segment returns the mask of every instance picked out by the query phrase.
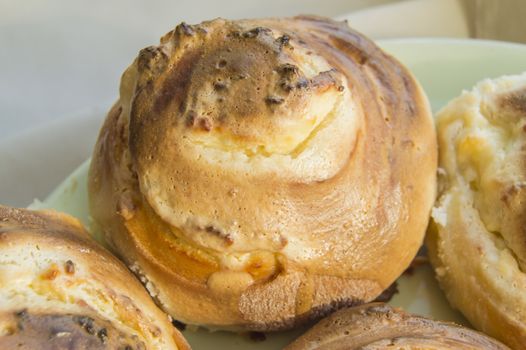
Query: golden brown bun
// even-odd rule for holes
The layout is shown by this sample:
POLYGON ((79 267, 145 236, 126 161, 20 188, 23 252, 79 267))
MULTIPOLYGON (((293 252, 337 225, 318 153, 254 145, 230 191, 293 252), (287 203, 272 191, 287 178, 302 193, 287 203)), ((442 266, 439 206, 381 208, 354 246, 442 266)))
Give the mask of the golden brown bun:
POLYGON ((372 350, 376 349, 409 350, 444 350, 448 349, 485 350, 507 350, 506 346, 483 334, 448 322, 435 321, 419 316, 406 313, 399 309, 395 309, 386 304, 380 303, 373 303, 338 311, 321 321, 283 350, 340 350, 365 349, 372 350))
POLYGON ((143 287, 120 261, 92 240, 77 220, 65 214, 49 211, 31 211, 0 206, 0 349, 137 349, 190 349, 182 336, 171 324, 167 315, 161 312, 152 301, 143 287))
POLYGON ((435 193, 436 150, 435 135, 427 100, 421 88, 406 69, 363 36, 349 29, 346 24, 313 17, 233 21, 219 19, 193 26, 182 24, 161 39, 161 45, 144 49, 122 77, 119 99, 109 113, 94 151, 89 182, 91 212, 110 246, 141 278, 166 311, 183 322, 211 327, 263 330, 285 329, 341 306, 371 301, 393 282, 409 264, 421 244, 435 193))
POLYGON ((526 169, 525 165, 526 135, 526 74, 483 81, 472 90, 451 101, 436 117, 439 137, 441 177, 439 183, 440 195, 432 214, 434 222, 427 240, 431 261, 435 268, 437 277, 451 304, 460 310, 475 327, 499 339, 515 349, 524 349, 526 342, 526 233, 526 169))

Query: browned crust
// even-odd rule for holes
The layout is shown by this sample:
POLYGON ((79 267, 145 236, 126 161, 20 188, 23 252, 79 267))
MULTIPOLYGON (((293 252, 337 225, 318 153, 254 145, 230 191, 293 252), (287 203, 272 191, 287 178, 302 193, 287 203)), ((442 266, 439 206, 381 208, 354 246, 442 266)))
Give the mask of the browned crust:
POLYGON ((50 350, 94 350, 127 349, 146 349, 146 345, 135 335, 126 334, 114 327, 111 323, 96 317, 84 316, 69 314, 39 314, 31 313, 25 310, 0 315, 2 319, 10 318, 12 324, 8 334, 0 337, 0 349, 8 349, 29 350, 33 349, 50 350))
POLYGON ((365 347, 373 349, 395 348, 400 349, 486 349, 499 349, 504 350, 509 348, 497 341, 479 332, 451 323, 431 320, 423 317, 406 313, 399 309, 395 309, 386 304, 380 303, 373 303, 352 308, 344 309, 338 311, 321 321, 284 349, 288 350, 311 349, 361 349, 365 347))
POLYGON ((441 175, 439 181, 440 194, 436 202, 426 240, 429 256, 439 283, 452 306, 462 312, 474 327, 498 339, 514 349, 524 349, 526 342, 526 269, 526 199, 526 159, 525 154, 526 78, 524 74, 483 80, 448 103, 435 117, 438 133, 441 175))
MULTIPOLYGON (((16 247, 21 250, 53 252, 58 251, 70 258, 62 266, 58 266, 47 273, 43 278, 53 279, 62 273, 72 276, 80 266, 89 272, 90 279, 108 288, 99 291, 108 298, 113 299, 119 304, 125 321, 134 324, 141 315, 147 315, 156 319, 155 324, 148 324, 152 331, 169 340, 165 343, 176 345, 173 349, 189 349, 188 344, 178 330, 171 325, 166 315, 157 308, 139 282, 129 271, 126 266, 109 252, 94 241, 84 229, 78 220, 66 214, 49 210, 43 211, 34 211, 8 207, 0 205, 0 252, 4 249, 12 249, 16 247)), ((52 310, 46 305, 42 305, 40 310, 27 310, 25 305, 19 305, 16 310, 8 310, 1 308, 2 317, 8 317, 10 313, 16 313, 23 312, 27 317, 26 321, 36 320, 43 313, 52 313, 57 317, 64 314, 64 310, 52 310)), ((83 316, 90 317, 94 320, 98 319, 97 311, 89 308, 83 316)), ((43 325, 49 325, 52 329, 53 323, 48 320, 43 325)))
MULTIPOLYGON (((434 129, 427 100, 422 90, 407 70, 360 34, 349 29, 345 24, 314 17, 299 17, 292 19, 254 21, 254 25, 282 30, 320 54, 333 66, 345 74, 349 85, 342 87, 334 84, 329 76, 319 78, 316 88, 349 88, 359 103, 360 113, 365 112, 366 124, 357 137, 356 146, 342 170, 332 178, 314 183, 275 184, 268 178, 268 188, 287 195, 302 212, 306 224, 320 217, 320 211, 329 213, 322 219, 333 224, 344 214, 349 222, 337 232, 323 232, 334 248, 352 237, 359 237, 359 246, 352 247, 352 252, 310 261, 292 261, 278 251, 273 252, 277 267, 270 276, 249 287, 226 293, 215 293, 207 284, 209 277, 219 269, 214 257, 209 259, 206 251, 185 250, 170 234, 171 227, 158 217, 139 189, 137 170, 149 162, 146 155, 167 156, 164 166, 170 167, 170 151, 159 146, 166 138, 159 134, 159 143, 155 143, 157 133, 170 128, 170 118, 178 114, 186 90, 191 82, 179 74, 162 76, 167 60, 162 54, 148 55, 149 70, 143 72, 139 81, 141 95, 133 100, 131 121, 118 101, 108 114, 94 151, 89 179, 90 205, 92 215, 115 252, 146 281, 155 287, 155 297, 161 306, 175 318, 187 323, 231 329, 278 330, 292 327, 306 320, 322 316, 338 307, 371 301, 393 282, 407 267, 421 245, 435 191, 436 149, 434 129), (349 200, 355 207, 344 208, 329 195, 336 190, 351 194, 349 200), (369 197, 371 183, 378 182, 385 186, 378 190, 374 206, 360 200, 369 197), (394 187, 402 196, 402 202, 393 203, 394 187), (144 98, 154 92, 156 101, 144 98), (387 224, 390 215, 400 215, 387 224), (379 248, 387 238, 389 244, 379 248)), ((188 116, 189 126, 207 129, 214 126, 221 118, 202 122, 188 116)), ((173 35, 191 35, 200 26, 183 26, 163 38, 163 43, 173 35)), ((190 72, 197 57, 184 57, 175 72, 190 72)), ((249 214, 254 216, 265 207, 254 205, 249 214)), ((221 235, 216 235, 227 246, 233 243, 221 235)), ((129 86, 125 76, 122 84, 129 86)))

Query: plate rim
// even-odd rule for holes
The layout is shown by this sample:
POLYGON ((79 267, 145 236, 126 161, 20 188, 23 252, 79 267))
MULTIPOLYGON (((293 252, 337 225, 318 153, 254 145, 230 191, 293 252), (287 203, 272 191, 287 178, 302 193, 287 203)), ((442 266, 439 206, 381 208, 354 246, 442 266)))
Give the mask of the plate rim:
POLYGON ((472 47, 494 47, 525 50, 526 48, 526 43, 522 43, 478 38, 460 38, 438 37, 402 37, 400 38, 373 39, 373 42, 380 46, 384 44, 416 45, 431 44, 450 45, 454 46, 465 45, 472 47))

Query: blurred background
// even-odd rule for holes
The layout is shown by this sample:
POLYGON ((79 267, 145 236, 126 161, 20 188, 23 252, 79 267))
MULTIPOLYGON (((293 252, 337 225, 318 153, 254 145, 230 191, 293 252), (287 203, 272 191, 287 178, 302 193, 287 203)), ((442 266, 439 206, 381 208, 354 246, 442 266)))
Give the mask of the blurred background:
POLYGON ((513 41, 526 41, 526 31, 523 25, 526 14, 526 0, 411 0, 407 1, 393 0, 222 0, 149 0, 0 0, 0 121, 0 139, 57 118, 66 118, 93 110, 106 109, 115 98, 120 74, 133 59, 140 48, 156 43, 161 35, 182 21, 193 23, 216 17, 237 18, 312 14, 349 19, 352 26, 375 38, 425 36, 463 37, 468 36, 513 41))
POLYGON ((350 25, 374 39, 409 37, 482 38, 526 43, 526 31, 523 23, 526 16, 526 0, 255 0, 8 0, 0 0, 0 161, 1 199, 12 204, 25 204, 18 199, 45 195, 52 184, 56 184, 89 155, 105 113, 117 97, 120 75, 132 61, 140 49, 158 42, 158 38, 182 21, 194 23, 217 17, 240 18, 313 14, 348 20, 350 25), (46 181, 38 182, 29 175, 36 167, 46 181), (27 184, 21 189, 9 190, 23 181, 27 184))

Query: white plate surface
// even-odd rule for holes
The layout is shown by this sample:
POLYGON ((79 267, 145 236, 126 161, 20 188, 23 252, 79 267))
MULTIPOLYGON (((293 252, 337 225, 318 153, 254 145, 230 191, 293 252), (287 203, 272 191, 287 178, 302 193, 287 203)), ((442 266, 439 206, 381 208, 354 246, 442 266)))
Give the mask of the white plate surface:
MULTIPOLYGON (((515 74, 526 71, 526 46, 485 41, 433 39, 420 39, 416 40, 389 40, 378 42, 383 48, 394 55, 412 71, 422 84, 430 99, 434 112, 450 99, 458 95, 462 89, 469 89, 477 81, 486 78, 491 78, 506 74, 515 74)), ((390 301, 392 305, 399 306, 411 312, 432 317, 436 319, 455 321, 461 323, 466 322, 459 314, 451 309, 437 285, 429 266, 421 266, 411 275, 404 275, 398 281, 399 293, 390 301)), ((267 340, 255 343, 246 336, 224 332, 211 332, 204 330, 186 330, 184 334, 195 349, 280 349, 298 335, 303 330, 267 334, 267 340)), ((41 203, 34 203, 33 208, 53 208, 67 212, 79 218, 89 227, 86 184, 88 160, 73 173, 47 198, 41 203)))

